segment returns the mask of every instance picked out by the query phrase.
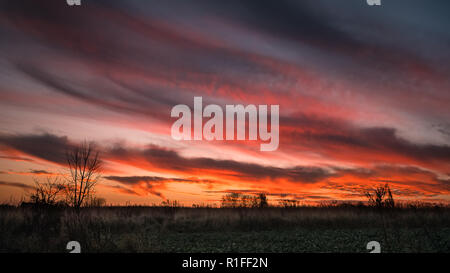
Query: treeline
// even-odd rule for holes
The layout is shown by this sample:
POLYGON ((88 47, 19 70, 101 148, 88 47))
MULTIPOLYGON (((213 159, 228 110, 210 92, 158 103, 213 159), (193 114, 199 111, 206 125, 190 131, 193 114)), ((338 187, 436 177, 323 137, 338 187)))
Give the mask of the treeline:
MULTIPOLYGON (((265 193, 260 193, 253 195, 248 195, 240 193, 235 192, 223 195, 221 202, 221 207, 226 208, 260 208, 269 207, 268 199, 265 193)), ((394 208, 396 205, 393 196, 392 192, 388 184, 383 185, 385 186, 380 186, 370 191, 365 192, 364 194, 368 199, 367 206, 371 207, 382 208, 394 208)), ((278 205, 275 206, 279 207, 290 208, 301 207, 300 201, 293 199, 283 199, 278 201, 278 205)), ((365 206, 361 201, 358 206, 365 206)))
POLYGON ((221 202, 221 207, 226 208, 264 208, 269 206, 266 194, 262 193, 261 193, 254 195, 247 195, 239 193, 230 193, 223 196, 221 202))

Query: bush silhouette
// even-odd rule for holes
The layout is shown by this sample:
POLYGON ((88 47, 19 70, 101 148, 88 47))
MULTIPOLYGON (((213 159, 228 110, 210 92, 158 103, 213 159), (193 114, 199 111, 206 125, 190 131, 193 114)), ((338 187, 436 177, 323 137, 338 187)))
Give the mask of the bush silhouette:
POLYGON ((386 185, 378 187, 371 193, 368 190, 365 194, 366 196, 369 200, 369 205, 374 207, 381 208, 393 208, 395 207, 395 203, 393 197, 392 192, 388 184, 384 184, 386 185))

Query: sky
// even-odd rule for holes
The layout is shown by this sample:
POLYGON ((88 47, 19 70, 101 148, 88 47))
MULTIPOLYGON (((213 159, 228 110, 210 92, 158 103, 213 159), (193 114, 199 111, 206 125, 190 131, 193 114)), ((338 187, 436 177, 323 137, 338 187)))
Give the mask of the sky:
POLYGON ((155 1, 81 0, 81 6, 68 6, 63 0, 0 0, 0 203, 21 200, 33 191, 34 180, 43 180, 47 176, 64 175, 66 171, 65 151, 83 141, 94 141, 104 163, 102 178, 96 189, 97 194, 111 204, 157 204, 167 199, 176 200, 185 205, 218 203, 223 195, 232 192, 250 194, 265 192, 271 202, 289 198, 309 205, 327 202, 365 200, 364 192, 388 182, 397 200, 450 203, 450 22, 448 1, 382 0, 382 6, 368 6, 364 0, 258 1, 213 1, 205 0, 155 1), (259 141, 177 141, 171 138, 171 126, 177 119, 170 116, 171 109, 180 103, 193 107, 194 96, 202 96, 204 104, 230 105, 279 105, 279 148, 272 152, 261 152, 259 141))

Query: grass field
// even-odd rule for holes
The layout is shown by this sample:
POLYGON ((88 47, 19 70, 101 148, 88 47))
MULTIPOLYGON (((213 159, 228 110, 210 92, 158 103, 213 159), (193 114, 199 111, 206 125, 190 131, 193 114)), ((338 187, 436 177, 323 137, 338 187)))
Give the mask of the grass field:
POLYGON ((79 241, 83 252, 271 252, 370 252, 365 248, 369 241, 380 241, 382 252, 450 252, 450 208, 405 208, 382 210, 366 207, 342 207, 259 208, 182 208, 160 207, 112 207, 86 208, 76 211, 67 208, 55 209, 38 209, 4 206, 0 210, 0 252, 68 252, 65 245, 70 241, 79 241))

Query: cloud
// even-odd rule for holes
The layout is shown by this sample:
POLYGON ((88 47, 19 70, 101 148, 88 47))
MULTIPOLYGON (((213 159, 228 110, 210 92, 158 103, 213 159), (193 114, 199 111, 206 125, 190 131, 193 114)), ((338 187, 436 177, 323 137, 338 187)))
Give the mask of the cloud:
POLYGON ((107 176, 103 178, 105 178, 109 180, 118 182, 124 184, 133 188, 132 190, 128 188, 121 186, 116 187, 120 191, 125 192, 130 194, 143 195, 143 193, 149 193, 155 195, 164 199, 164 195, 159 190, 165 188, 165 182, 170 181, 161 177, 139 176, 122 177, 118 176, 107 176))
POLYGON ((133 190, 119 185, 114 187, 125 193, 138 195, 142 195, 142 192, 147 193, 153 194, 159 197, 164 198, 164 196, 159 189, 164 189, 167 183, 173 182, 184 183, 193 183, 210 184, 215 182, 207 179, 191 178, 171 178, 156 176, 104 176, 105 179, 117 182, 127 186, 132 186, 133 190))
POLYGON ((133 190, 126 187, 124 187, 120 185, 101 185, 104 187, 110 188, 115 190, 120 193, 132 195, 140 196, 142 195, 133 190))
POLYGON ((55 173, 52 173, 45 170, 39 170, 31 169, 28 171, 20 172, 9 170, 11 171, 6 172, 0 171, 0 174, 9 174, 26 175, 45 175, 49 176, 51 175, 55 175, 55 173))
POLYGON ((324 157, 341 161, 364 163, 370 162, 375 163, 416 164, 430 168, 434 168, 443 172, 449 168, 445 167, 450 163, 450 146, 445 144, 420 143, 415 143, 400 136, 395 128, 387 127, 360 127, 342 119, 335 119, 302 114, 280 120, 282 127, 280 130, 280 148, 287 150, 296 150, 313 151, 320 154, 324 157))
POLYGON ((0 156, 0 159, 4 159, 17 161, 21 161, 32 162, 33 160, 28 158, 15 156, 0 156))
POLYGON ((334 178, 329 180, 326 184, 321 186, 324 189, 332 189, 337 195, 340 191, 363 196, 364 192, 373 190, 374 188, 387 183, 392 187, 393 193, 400 197, 414 196, 418 198, 425 196, 445 195, 450 193, 450 179, 441 178, 440 175, 428 170, 412 166, 403 166, 382 164, 374 166, 369 169, 339 169, 340 174, 334 178))
POLYGON ((29 173, 31 174, 42 175, 53 175, 54 173, 49 172, 45 170, 37 170, 32 169, 29 173))
POLYGON ((173 182, 194 183, 209 183, 213 182, 211 180, 194 178, 186 178, 188 179, 180 178, 169 178, 157 176, 105 176, 106 179, 119 182, 125 184, 133 185, 134 184, 142 182, 146 182, 150 183, 155 182, 155 183, 162 182, 173 182))
POLYGON ((35 188, 35 187, 22 183, 18 182, 14 182, 0 181, 0 186, 8 186, 21 188, 25 190, 34 190, 35 188))
MULTIPOLYGON (((286 39, 327 47, 331 50, 336 50, 336 48, 349 47, 354 47, 359 44, 357 40, 341 30, 335 25, 328 20, 324 20, 323 15, 318 13, 311 9, 309 4, 301 2, 285 1, 279 1, 275 2, 268 0, 264 0, 256 2, 248 2, 228 4, 228 9, 224 9, 224 14, 234 21, 240 22, 244 25, 248 25, 256 29, 262 29, 274 36, 282 37, 286 39)), ((223 9, 223 5, 217 4, 217 9, 223 9)))
POLYGON ((221 160, 203 157, 195 158, 187 158, 180 155, 175 151, 156 146, 150 146, 141 150, 131 149, 116 146, 108 152, 108 157, 112 160, 116 160, 122 162, 129 162, 133 164, 134 160, 138 160, 135 165, 143 167, 147 166, 148 169, 158 169, 188 174, 206 174, 208 173, 230 178, 235 178, 256 180, 263 179, 270 179, 275 180, 281 178, 294 182, 313 183, 331 177, 332 173, 323 168, 310 166, 299 166, 291 168, 282 168, 262 165, 231 160, 221 160))
POLYGON ((66 136, 58 136, 46 133, 47 134, 42 134, 34 135, 36 134, 14 135, 0 135, 0 145, 19 151, 26 154, 30 156, 36 157, 48 161, 59 164, 65 164, 66 162, 65 153, 73 147, 66 136))

